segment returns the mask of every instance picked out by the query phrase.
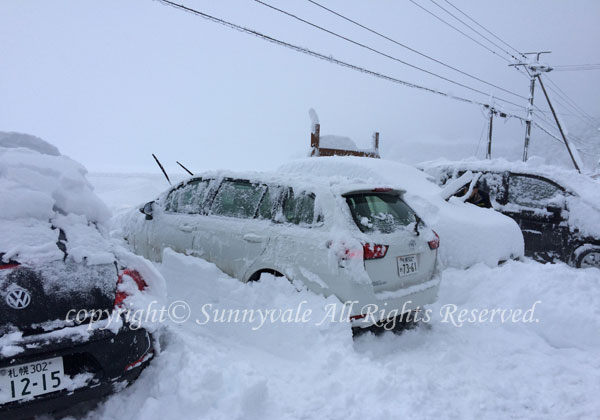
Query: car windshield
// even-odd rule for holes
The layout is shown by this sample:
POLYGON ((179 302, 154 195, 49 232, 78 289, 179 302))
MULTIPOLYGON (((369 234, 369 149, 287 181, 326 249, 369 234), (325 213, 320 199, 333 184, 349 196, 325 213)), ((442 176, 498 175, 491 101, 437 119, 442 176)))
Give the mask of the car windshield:
POLYGON ((416 221, 416 216, 414 212, 401 198, 399 194, 389 193, 374 193, 357 193, 344 195, 345 197, 355 222, 362 232, 372 232, 391 233, 416 221))

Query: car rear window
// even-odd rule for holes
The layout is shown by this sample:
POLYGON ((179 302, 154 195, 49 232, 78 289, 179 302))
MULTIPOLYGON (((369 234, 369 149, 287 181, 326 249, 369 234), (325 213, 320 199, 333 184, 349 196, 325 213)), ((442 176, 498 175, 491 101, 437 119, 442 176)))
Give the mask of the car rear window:
POLYGON ((354 220, 359 229, 363 232, 372 232, 391 233, 416 221, 415 212, 401 199, 400 195, 391 193, 377 193, 358 193, 345 195, 345 197, 354 220))
POLYGON ((245 180, 224 180, 221 185, 215 197, 211 207, 211 212, 218 215, 241 218, 254 218, 257 212, 258 207, 262 197, 266 190, 266 186, 261 184, 253 184, 245 180))

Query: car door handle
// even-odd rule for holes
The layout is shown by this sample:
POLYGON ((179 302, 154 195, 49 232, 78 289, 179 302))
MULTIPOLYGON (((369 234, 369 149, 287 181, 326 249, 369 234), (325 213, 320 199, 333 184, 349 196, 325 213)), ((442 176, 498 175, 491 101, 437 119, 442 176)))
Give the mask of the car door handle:
POLYGON ((245 234, 243 237, 244 240, 248 242, 255 243, 260 243, 264 241, 265 239, 265 237, 254 234, 245 234))
POLYGON ((192 232, 194 230, 192 226, 190 225, 179 225, 179 229, 184 232, 192 232))

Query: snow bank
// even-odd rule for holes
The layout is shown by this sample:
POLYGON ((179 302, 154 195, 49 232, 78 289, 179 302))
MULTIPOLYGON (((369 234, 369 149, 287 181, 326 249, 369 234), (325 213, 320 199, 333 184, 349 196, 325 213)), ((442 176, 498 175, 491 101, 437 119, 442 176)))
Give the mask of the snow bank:
MULTIPOLYGON (((66 251, 70 262, 94 265, 113 264, 116 258, 129 268, 140 271, 149 287, 145 295, 164 299, 166 292, 163 279, 150 264, 128 252, 122 245, 109 237, 107 228, 110 212, 106 206, 95 194, 92 186, 86 178, 87 171, 83 166, 69 158, 61 155, 56 147, 34 136, 12 133, 0 133, 0 192, 2 196, 0 203, 0 253, 4 261, 15 260, 23 264, 38 267, 52 266, 51 262, 63 260, 65 255, 57 244, 60 232, 64 232, 66 239, 66 251)), ((91 279, 82 278, 65 281, 63 287, 79 288, 80 293, 87 290, 85 282, 89 288, 96 287, 91 279)), ((107 281, 111 285, 111 294, 117 279, 113 273, 107 281)), ((52 273, 46 270, 44 274, 50 278, 52 273)))
POLYGON ((347 325, 327 322, 322 325, 274 323, 254 331, 251 324, 208 323, 200 326, 194 319, 204 320, 201 307, 212 303, 212 309, 295 308, 304 301, 303 307, 312 309, 314 318, 324 315, 324 306, 335 301, 295 288, 284 279, 266 276, 256 283, 244 284, 223 274, 211 263, 167 251, 159 268, 169 281, 169 298, 172 304, 186 302, 192 310, 188 322, 172 323, 165 348, 132 386, 113 396, 86 416, 85 420, 110 420, 121 417, 133 420, 228 419, 331 419, 393 418, 400 413, 410 413, 411 417, 423 419, 518 419, 541 418, 572 419, 595 418, 600 410, 599 391, 600 315, 600 271, 595 269, 575 270, 563 264, 547 265, 511 262, 496 268, 478 265, 466 270, 449 269, 444 272, 438 301, 432 308, 430 328, 418 328, 401 334, 364 335, 353 341, 347 325), (506 322, 465 323, 460 327, 441 317, 442 307, 455 304, 457 311, 489 309, 527 310, 535 304, 534 318, 539 322, 520 323, 506 322))
POLYGON ((495 265, 500 261, 522 256, 524 247, 522 235, 518 226, 513 220, 492 210, 479 208, 470 204, 457 201, 446 202, 442 197, 440 189, 427 174, 411 166, 381 159, 336 156, 304 159, 291 162, 280 167, 277 171, 300 175, 309 174, 316 179, 324 177, 341 182, 350 182, 396 188, 406 191, 404 200, 440 235, 441 241, 439 254, 440 260, 445 266, 466 267, 482 262, 489 265, 495 265))
POLYGON ((107 262, 106 255, 109 247, 91 223, 101 223, 106 221, 110 214, 106 206, 94 195, 92 187, 85 178, 86 171, 84 167, 67 157, 59 155, 57 149, 40 139, 30 136, 8 136, 4 135, 0 144, 0 190, 3 198, 0 202, 0 224, 3 234, 0 238, 0 252, 5 254, 4 259, 16 257, 22 262, 40 262, 59 259, 64 256, 56 245, 60 231, 55 227, 69 229, 68 239, 74 257, 80 260, 85 256, 100 263, 107 262))

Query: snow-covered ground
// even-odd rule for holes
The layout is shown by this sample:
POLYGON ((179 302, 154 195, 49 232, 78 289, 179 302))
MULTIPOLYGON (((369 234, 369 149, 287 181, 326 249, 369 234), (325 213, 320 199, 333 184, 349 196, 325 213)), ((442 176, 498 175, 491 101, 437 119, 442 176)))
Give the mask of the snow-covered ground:
MULTIPOLYGON (((167 251, 162 264, 158 267, 167 280, 170 302, 186 302, 192 314, 187 322, 170 322, 163 352, 131 387, 110 398, 86 416, 85 420, 142 419, 331 419, 398 418, 451 419, 598 419, 600 408, 600 269, 577 270, 562 264, 544 265, 529 261, 511 262, 494 269, 480 264, 467 270, 448 269, 444 271, 438 302, 430 308, 430 321, 399 335, 387 333, 378 336, 368 333, 353 340, 347 323, 323 322, 328 306, 337 302, 294 287, 283 279, 266 276, 256 283, 244 284, 221 273, 212 263, 167 251), (273 322, 233 323, 208 322, 204 311, 219 309, 264 309, 313 310, 308 323, 273 322), (502 321, 499 312, 491 322, 485 309, 505 309, 518 322, 502 321), (460 312, 464 310, 471 316, 461 324, 460 312), (480 315, 485 322, 469 322, 480 315), (515 310, 530 311, 515 316, 515 310)), ((167 184, 157 177, 92 175, 89 179, 112 209, 121 209, 152 198, 167 184)), ((177 314, 185 314, 184 306, 178 306, 177 314)))

